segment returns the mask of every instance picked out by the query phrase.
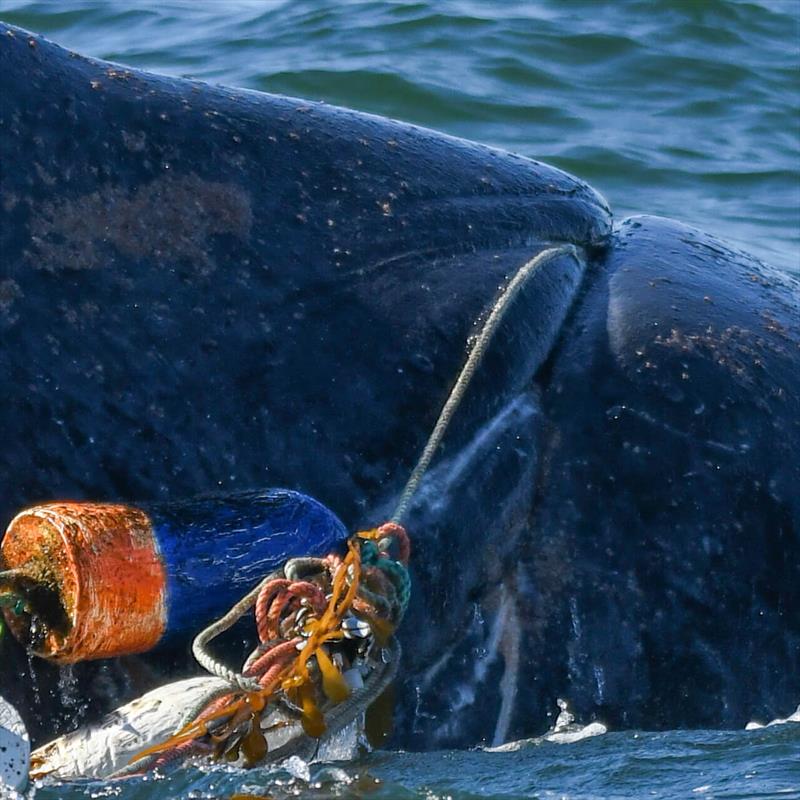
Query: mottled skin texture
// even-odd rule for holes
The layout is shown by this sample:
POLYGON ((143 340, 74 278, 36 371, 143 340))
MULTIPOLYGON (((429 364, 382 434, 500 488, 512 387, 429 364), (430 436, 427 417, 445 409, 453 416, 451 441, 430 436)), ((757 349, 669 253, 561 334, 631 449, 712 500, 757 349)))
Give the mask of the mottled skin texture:
MULTIPOLYGON (((503 611, 520 635, 497 629, 477 609, 470 648, 499 634, 500 658, 486 659, 487 687, 501 680, 505 663, 518 659, 519 681, 508 688, 515 711, 502 733, 511 738, 529 735, 555 697, 568 698, 582 719, 599 718, 614 727, 743 727, 751 718, 769 720, 793 710, 800 699, 800 313, 800 285, 695 229, 665 219, 639 216, 623 222, 614 235, 606 258, 589 269, 582 294, 550 359, 533 381, 540 389, 539 462, 529 503, 514 530, 514 551, 505 568, 511 600, 503 611)), ((455 732, 497 717, 497 694, 489 692, 455 721, 449 710, 463 700, 455 681, 465 649, 461 647, 426 685, 428 699, 416 709, 416 724, 438 743, 456 742, 455 732)))
MULTIPOLYGON (((21 505, 52 497, 161 500, 211 491, 282 485, 308 491, 354 527, 379 521, 401 487, 465 356, 464 342, 514 270, 551 242, 575 242, 581 258, 558 258, 530 282, 490 351, 411 515, 416 589, 403 635, 406 644, 395 741, 411 748, 467 743, 541 732, 557 696, 570 697, 579 713, 637 726, 741 724, 753 715, 787 713, 798 700, 798 507, 791 488, 798 483, 800 359, 797 285, 677 223, 655 220, 625 223, 612 238, 606 203, 584 184, 550 167, 409 126, 311 103, 165 78, 81 58, 23 31, 0 26, 0 361, 5 379, 0 460, 0 525, 21 505)), ((62 707, 55 671, 37 666, 39 700, 30 687, 24 653, 5 642, 0 683, 40 737, 75 722, 72 706, 62 707)), ((91 707, 82 720, 159 679, 141 670, 186 668, 180 653, 136 660, 136 681, 115 665, 87 665, 74 671, 91 707)))
POLYGON ((562 677, 565 696, 617 726, 642 726, 653 720, 666 727, 686 725, 742 727, 752 717, 771 719, 800 700, 800 307, 799 282, 780 275, 709 236, 667 220, 643 217, 625 221, 615 235, 607 262, 563 336, 548 377, 542 405, 550 429, 538 491, 542 500, 531 522, 538 532, 526 554, 534 585, 543 586, 550 565, 538 561, 542 549, 566 567, 558 579, 575 598, 568 613, 552 614, 558 585, 527 595, 524 613, 548 618, 540 643, 525 647, 531 655, 550 642, 548 657, 568 666, 562 677), (590 386, 594 402, 585 401, 590 386))
MULTIPOLYGON (((408 126, 316 104, 152 76, 81 58, 20 30, 0 30, 0 249, 3 253, 1 365, 7 382, 0 417, 6 445, 0 453, 1 525, 21 506, 46 498, 165 500, 216 490, 279 486, 299 488, 328 504, 351 527, 380 522, 378 508, 398 491, 430 429, 464 356, 466 338, 501 286, 517 268, 551 241, 599 247, 608 235, 611 219, 602 199, 584 184, 550 167, 408 126)), ((565 256, 533 279, 524 296, 537 315, 515 312, 517 334, 490 355, 450 445, 469 440, 477 424, 497 411, 546 358, 580 285, 584 264, 565 256)), ((58 676, 38 666, 41 702, 27 679, 13 685, 37 735, 53 731, 46 686, 58 676)), ((27 670, 22 654, 8 643, 9 673, 27 670)), ((465 596, 475 581, 451 575, 457 597, 465 596)), ((75 670, 88 697, 95 667, 75 670)), ((466 602, 458 601, 448 628, 455 637, 466 602)), ((142 687, 119 687, 124 697, 142 687)))

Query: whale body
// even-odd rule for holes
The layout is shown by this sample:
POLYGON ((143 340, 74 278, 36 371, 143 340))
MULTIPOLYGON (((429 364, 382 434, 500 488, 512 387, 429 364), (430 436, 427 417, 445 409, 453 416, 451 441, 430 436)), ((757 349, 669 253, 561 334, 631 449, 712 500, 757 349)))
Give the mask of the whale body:
MULTIPOLYGON (((406 654, 396 689, 395 744, 416 748, 492 743, 541 733, 559 697, 568 698, 582 719, 599 718, 613 727, 742 726, 752 717, 788 715, 800 697, 800 294, 797 281, 681 223, 648 216, 613 224, 606 200, 580 180, 543 164, 406 124, 306 101, 158 76, 81 56, 13 26, 0 25, 0 355, 4 385, 0 417, 0 525, 26 504, 52 499, 165 501, 208 492, 287 486, 309 493, 334 510, 351 530, 380 522, 396 498, 464 361, 467 345, 500 291, 524 263, 555 244, 572 243, 576 254, 555 257, 528 282, 493 342, 408 517, 414 548, 412 602, 401 634, 406 654)), ((21 710, 36 740, 75 726, 188 666, 182 647, 129 661, 78 665, 66 679, 47 664, 30 665, 21 647, 5 637, 0 665, 1 692, 21 710)))

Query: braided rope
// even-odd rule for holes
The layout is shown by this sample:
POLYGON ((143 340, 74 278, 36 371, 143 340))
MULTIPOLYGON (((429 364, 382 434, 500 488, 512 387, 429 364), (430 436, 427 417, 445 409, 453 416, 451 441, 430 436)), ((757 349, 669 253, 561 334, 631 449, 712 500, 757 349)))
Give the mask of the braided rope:
POLYGON ((262 589, 272 581, 282 577, 278 571, 268 576, 251 591, 240 600, 222 617, 208 626, 195 637, 192 646, 192 653, 200 665, 209 673, 224 680, 246 692, 259 690, 261 686, 257 680, 247 677, 228 667, 212 655, 207 649, 207 645, 220 634, 229 629, 253 607, 262 589))
POLYGON ((458 408, 490 344, 506 313, 529 279, 547 264, 562 255, 569 255, 578 260, 578 250, 573 244, 564 244, 543 251, 522 266, 507 285, 494 304, 442 409, 432 432, 401 494, 391 518, 393 523, 401 523, 407 512, 412 499, 429 467, 432 459, 439 447, 453 416, 458 408))
MULTIPOLYGON (((381 695, 394 679, 398 671, 402 650, 397 639, 391 639, 383 649, 384 659, 382 665, 371 673, 360 688, 353 690, 350 696, 344 702, 322 708, 325 717, 328 731, 332 734, 344 728, 365 712, 376 698, 381 695)), ((318 746, 317 740, 307 736, 301 736, 270 752, 270 759, 276 761, 282 760, 297 755, 305 759, 312 757, 318 746)))

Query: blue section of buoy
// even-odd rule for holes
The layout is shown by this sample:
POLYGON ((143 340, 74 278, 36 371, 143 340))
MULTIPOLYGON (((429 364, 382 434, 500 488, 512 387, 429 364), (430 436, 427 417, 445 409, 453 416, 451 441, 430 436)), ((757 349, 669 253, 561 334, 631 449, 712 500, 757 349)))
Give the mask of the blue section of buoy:
POLYGON ((202 498, 150 507, 146 510, 151 520, 158 549, 165 568, 167 583, 166 623, 162 643, 183 636, 192 636, 210 621, 219 617, 266 576, 292 557, 325 555, 344 543, 348 535, 343 523, 321 503, 299 492, 279 489, 266 490, 202 498))

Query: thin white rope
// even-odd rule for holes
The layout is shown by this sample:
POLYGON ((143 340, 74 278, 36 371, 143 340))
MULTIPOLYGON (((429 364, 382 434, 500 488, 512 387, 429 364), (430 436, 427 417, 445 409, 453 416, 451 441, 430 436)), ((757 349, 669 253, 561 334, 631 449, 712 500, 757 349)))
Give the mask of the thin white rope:
POLYGON ((207 672, 228 682, 244 691, 259 691, 261 687, 257 680, 245 676, 228 667, 210 653, 207 648, 208 644, 215 638, 230 628, 255 605, 259 593, 265 584, 283 573, 274 572, 261 581, 258 585, 240 600, 222 617, 209 625, 194 638, 192 645, 192 652, 196 660, 207 672))
POLYGON ((404 488, 390 520, 399 524, 407 512, 411 502, 445 434, 453 416, 458 408, 482 360, 506 313, 527 282, 547 264, 559 256, 570 255, 578 261, 578 250, 573 244, 564 244, 543 251, 521 266, 496 300, 441 411, 433 430, 404 488))

